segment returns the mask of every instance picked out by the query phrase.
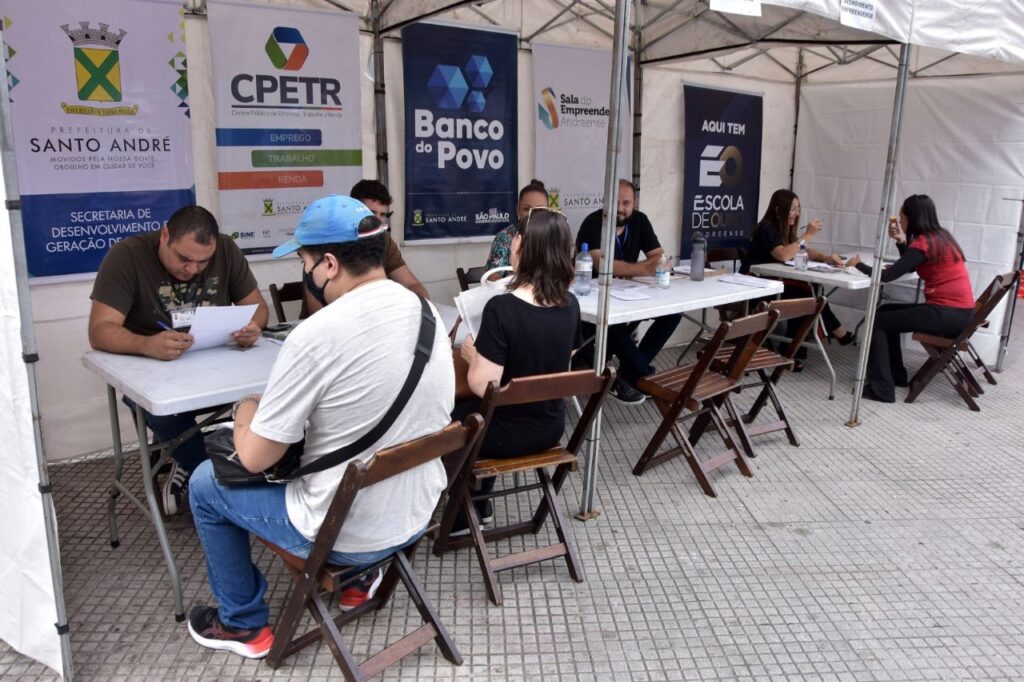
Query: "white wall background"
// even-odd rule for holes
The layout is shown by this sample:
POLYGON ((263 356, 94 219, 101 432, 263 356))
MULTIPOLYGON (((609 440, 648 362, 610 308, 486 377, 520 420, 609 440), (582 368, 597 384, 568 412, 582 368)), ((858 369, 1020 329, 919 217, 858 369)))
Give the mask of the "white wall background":
MULTIPOLYGON (((984 77, 915 79, 908 86, 897 170, 893 216, 906 196, 926 193, 935 200, 941 223, 954 234, 965 254, 975 293, 980 293, 996 275, 1013 270, 1021 203, 1003 198, 1024 199, 1024 93, 1019 76, 988 76, 984 77)), ((802 92, 795 183, 804 210, 802 220, 822 217, 834 251, 842 253, 873 253, 877 234, 884 164, 894 95, 892 81, 805 86, 802 92)), ((986 357, 994 361, 1003 310, 1002 306, 990 319, 992 324, 975 335, 974 346, 986 357)), ((859 319, 866 295, 858 291, 836 299, 859 310, 840 312, 846 319, 859 319)), ((909 300, 913 299, 913 285, 908 283, 896 297, 909 300)), ((897 252, 890 242, 889 253, 897 252)))
MULTIPOLYGON (((897 194, 920 191, 943 196, 939 215, 952 227, 972 259, 981 259, 974 272, 976 290, 1009 264, 1017 207, 996 200, 1022 184, 1021 123, 1014 120, 1023 105, 1018 75, 912 83, 903 152, 919 161, 904 163, 897 194), (951 192, 944 183, 956 184, 956 200, 950 203, 951 192)), ((837 245, 871 249, 892 100, 892 79, 865 84, 804 87, 796 184, 806 211, 825 218, 837 245)), ((742 65, 754 78, 725 73, 709 62, 645 66, 640 207, 651 219, 661 242, 670 253, 678 253, 682 218, 682 82, 764 93, 764 114, 760 214, 774 189, 788 186, 795 110, 794 86, 788 74, 768 59, 742 65)), ((37 367, 45 449, 50 460, 72 457, 111 447, 104 385, 81 367, 80 356, 88 350, 87 323, 92 279, 33 285, 31 293, 41 361, 37 367)), ((197 200, 217 214, 213 109, 208 28, 204 17, 186 17, 197 200)), ((487 242, 446 245, 407 245, 402 255, 436 301, 447 302, 456 292, 455 267, 482 264, 488 248, 487 242)), ((404 155, 401 46, 396 38, 388 38, 384 50, 390 188, 396 199, 394 231, 400 237, 404 192, 404 155)), ((534 96, 530 50, 519 50, 519 185, 533 177, 534 96)), ((360 37, 360 53, 365 75, 361 94, 365 177, 376 177, 373 120, 373 83, 368 74, 371 42, 366 35, 360 37)), ((298 279, 298 262, 259 259, 251 264, 265 296, 267 284, 298 279)), ((128 419, 123 419, 125 443, 136 440, 128 419)), ((675 339, 691 336, 694 328, 682 325, 675 339)), ((630 177, 630 168, 620 168, 619 176, 630 177)), ((593 38, 578 41, 593 46, 593 38)), ((280 4, 308 4, 297 0, 280 4)))

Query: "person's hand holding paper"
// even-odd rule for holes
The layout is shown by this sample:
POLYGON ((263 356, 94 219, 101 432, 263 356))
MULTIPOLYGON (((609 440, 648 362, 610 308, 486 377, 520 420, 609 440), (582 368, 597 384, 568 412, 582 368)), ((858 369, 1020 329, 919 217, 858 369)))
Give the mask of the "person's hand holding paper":
POLYGON ((259 330, 252 320, 257 304, 240 306, 200 306, 196 308, 190 331, 194 341, 189 351, 198 350, 225 345, 234 340, 244 347, 252 345, 259 336, 259 330), (256 330, 253 338, 252 328, 256 330))

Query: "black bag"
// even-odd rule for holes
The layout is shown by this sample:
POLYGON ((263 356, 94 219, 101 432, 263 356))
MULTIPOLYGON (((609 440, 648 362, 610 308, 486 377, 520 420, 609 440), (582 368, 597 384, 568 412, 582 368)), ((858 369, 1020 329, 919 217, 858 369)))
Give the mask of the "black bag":
POLYGON ((361 453, 382 437, 401 413, 416 387, 426 364, 431 357, 436 327, 436 321, 425 299, 420 298, 421 306, 421 321, 412 366, 406 380, 390 408, 374 427, 355 442, 321 457, 303 467, 299 466, 305 440, 290 445, 282 459, 266 470, 254 473, 247 470, 239 460, 234 446, 232 429, 216 429, 205 437, 207 453, 212 463, 215 477, 220 484, 227 486, 236 486, 269 483, 286 483, 308 474, 320 472, 337 465, 361 453))

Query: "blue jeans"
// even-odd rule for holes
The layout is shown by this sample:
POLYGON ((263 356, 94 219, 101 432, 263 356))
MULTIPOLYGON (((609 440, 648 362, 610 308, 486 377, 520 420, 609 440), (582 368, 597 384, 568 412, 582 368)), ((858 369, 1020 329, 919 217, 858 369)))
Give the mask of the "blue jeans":
MULTIPOLYGON (((231 628, 246 629, 260 628, 269 623, 269 608, 264 599, 267 583, 263 575, 251 560, 249 533, 267 540, 300 557, 307 557, 314 545, 292 525, 287 514, 284 485, 274 484, 229 487, 220 485, 215 478, 211 461, 205 461, 192 474, 190 485, 190 503, 196 528, 206 557, 208 578, 213 596, 218 601, 220 621, 231 628)), ((422 532, 399 546, 372 552, 351 553, 331 552, 330 563, 342 566, 360 566, 372 564, 413 543, 421 536, 422 532)))
MULTIPOLYGON (((149 413, 143 410, 146 423, 156 436, 158 441, 162 442, 170 440, 196 426, 196 412, 189 412, 178 414, 158 416, 149 413)), ((207 457, 202 433, 197 430, 190 438, 180 443, 171 453, 171 457, 182 467, 192 473, 207 457)), ((124 395, 123 401, 134 413, 136 403, 124 395)))

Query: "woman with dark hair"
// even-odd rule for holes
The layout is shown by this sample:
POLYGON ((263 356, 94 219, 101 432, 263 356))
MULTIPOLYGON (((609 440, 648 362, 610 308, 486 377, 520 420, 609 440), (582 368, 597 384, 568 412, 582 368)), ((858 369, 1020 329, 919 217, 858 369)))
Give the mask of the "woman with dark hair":
POLYGON ((504 228, 496 234, 492 242, 491 248, 485 265, 487 269, 511 265, 511 245, 519 224, 526 216, 529 209, 548 206, 549 196, 544 183, 537 179, 533 179, 520 190, 516 209, 517 215, 517 220, 504 228))
MULTIPOLYGON (((581 345, 579 303, 568 289, 574 277, 574 240, 564 214, 544 207, 529 210, 511 244, 511 262, 514 272, 506 293, 493 297, 485 306, 477 338, 467 337, 462 346, 462 355, 469 365, 468 384, 475 397, 456 404, 452 417, 459 420, 479 409, 480 399, 491 381, 507 384, 512 378, 567 371, 573 351, 581 345)), ((553 400, 540 403, 500 407, 495 410, 481 447, 482 456, 489 458, 510 458, 541 451, 557 445, 563 434, 565 417, 563 400, 553 400)), ((484 520, 492 516, 489 503, 479 503, 478 511, 484 520)), ((494 479, 485 479, 483 487, 484 493, 493 489, 494 479)), ((455 528, 466 527, 463 521, 455 528)))
MULTIPOLYGON (((900 333, 918 332, 949 338, 957 336, 969 322, 975 305, 974 295, 962 250, 950 232, 940 225, 933 200, 926 195, 911 195, 903 202, 898 218, 890 217, 889 234, 896 242, 901 257, 881 274, 883 284, 915 270, 924 283, 925 304, 886 304, 877 310, 873 328, 863 397, 888 404, 895 401, 895 386, 906 387, 910 383, 903 361, 900 344, 900 333)), ((847 264, 870 276, 872 270, 855 255, 847 264)))
MULTIPOLYGON (((779 189, 774 192, 764 215, 754 231, 748 251, 739 272, 748 273, 752 265, 793 260, 803 244, 810 261, 824 262, 839 267, 845 265, 839 256, 818 251, 809 247, 807 243, 823 230, 821 219, 814 219, 807 224, 802 236, 799 236, 800 202, 797 194, 785 189, 779 189)), ((854 333, 848 332, 826 303, 820 317, 830 338, 835 338, 842 346, 854 342, 854 333)), ((802 298, 811 295, 808 284, 786 279, 782 299, 802 298)), ((788 322, 790 332, 794 333, 801 323, 800 319, 788 322)), ((803 367, 798 363, 794 370, 799 371, 803 367)))

